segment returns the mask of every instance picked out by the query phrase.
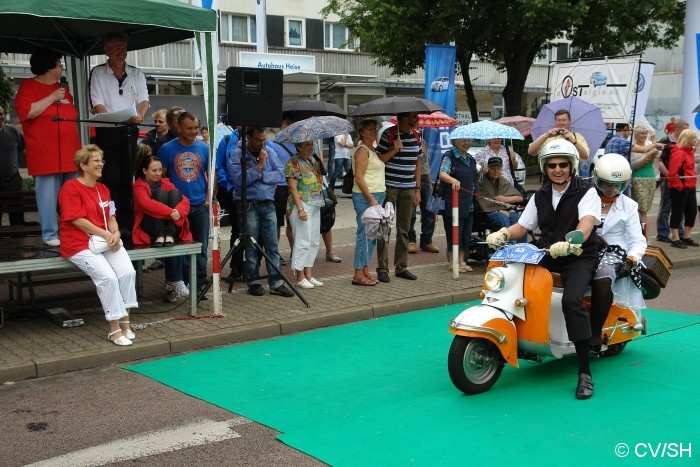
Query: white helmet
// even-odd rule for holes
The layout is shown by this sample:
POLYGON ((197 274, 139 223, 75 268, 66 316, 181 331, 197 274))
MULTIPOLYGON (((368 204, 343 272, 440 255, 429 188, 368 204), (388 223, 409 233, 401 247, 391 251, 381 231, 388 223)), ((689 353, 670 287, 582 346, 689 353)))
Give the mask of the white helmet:
POLYGON ((603 182, 613 187, 616 191, 615 195, 618 195, 625 190, 632 176, 632 171, 629 163, 625 157, 619 154, 614 153, 610 153, 599 157, 598 161, 593 170, 593 179, 594 183, 599 190, 605 191, 601 185, 603 182))
POLYGON ((571 166, 571 176, 575 175, 578 168, 579 160, 578 152, 574 145, 566 140, 558 138, 547 143, 539 150, 539 163, 540 169, 543 174, 546 174, 545 165, 547 159, 563 157, 569 159, 571 166))

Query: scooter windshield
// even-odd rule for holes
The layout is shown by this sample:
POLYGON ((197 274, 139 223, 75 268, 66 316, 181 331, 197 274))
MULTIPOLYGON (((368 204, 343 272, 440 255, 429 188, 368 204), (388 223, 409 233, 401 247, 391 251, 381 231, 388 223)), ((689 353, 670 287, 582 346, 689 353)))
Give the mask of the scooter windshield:
POLYGON ((546 254, 546 251, 544 251, 531 244, 525 243, 516 244, 510 245, 495 252, 490 259, 492 261, 517 262, 528 264, 538 264, 546 254))

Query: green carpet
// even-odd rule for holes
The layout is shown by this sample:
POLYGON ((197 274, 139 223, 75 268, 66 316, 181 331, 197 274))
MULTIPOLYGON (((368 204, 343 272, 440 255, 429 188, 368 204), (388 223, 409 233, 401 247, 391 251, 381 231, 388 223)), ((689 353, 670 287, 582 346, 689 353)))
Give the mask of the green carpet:
MULTIPOLYGON (((699 398, 700 316, 645 310, 650 334, 629 344, 619 356, 591 361, 597 391, 590 401, 577 401, 573 395, 577 379, 575 359, 551 360, 538 365, 521 361, 519 370, 507 366, 493 389, 479 396, 465 396, 452 385, 445 365, 451 338, 446 323, 464 308, 463 304, 420 311, 272 339, 184 355, 127 367, 173 388, 281 431, 280 441, 334 466, 453 465, 556 465, 565 463, 600 465, 610 464, 657 465, 668 462, 651 456, 643 445, 638 451, 647 457, 637 458, 633 447, 639 443, 685 443, 693 443, 700 451, 699 398), (633 451, 626 459, 619 459, 614 452, 617 443, 627 443, 633 451)), ((693 464, 686 451, 682 465, 693 464)))

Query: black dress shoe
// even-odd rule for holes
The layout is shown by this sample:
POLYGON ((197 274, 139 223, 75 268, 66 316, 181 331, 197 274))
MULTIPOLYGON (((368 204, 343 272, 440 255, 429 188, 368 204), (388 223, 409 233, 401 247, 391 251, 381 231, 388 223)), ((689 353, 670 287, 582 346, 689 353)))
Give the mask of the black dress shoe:
POLYGON ((592 397, 594 389, 594 384, 590 375, 583 373, 579 375, 579 379, 578 384, 576 391, 576 399, 587 399, 592 397))
POLYGON ((396 272, 395 275, 397 277, 409 280, 416 280, 418 276, 416 276, 406 269, 406 270, 400 272, 396 272))
POLYGON ((390 278, 388 272, 384 271, 379 271, 378 274, 377 279, 378 277, 379 282, 385 283, 389 283, 390 282, 390 278))

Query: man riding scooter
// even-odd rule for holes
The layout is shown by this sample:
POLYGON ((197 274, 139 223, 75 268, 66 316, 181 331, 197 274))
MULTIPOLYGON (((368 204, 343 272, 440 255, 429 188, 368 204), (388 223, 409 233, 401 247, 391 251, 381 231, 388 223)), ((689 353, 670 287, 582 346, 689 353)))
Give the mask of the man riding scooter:
POLYGON ((537 242, 538 248, 549 248, 550 256, 543 259, 539 264, 550 271, 559 273, 564 286, 562 306, 569 338, 574 344, 578 361, 578 382, 575 394, 578 399, 588 399, 593 395, 594 387, 589 364, 589 340, 591 336, 591 324, 583 305, 583 297, 595 271, 598 260, 599 237, 594 232, 601 219, 601 200, 593 185, 576 176, 579 158, 577 149, 568 141, 558 139, 545 144, 539 153, 539 165, 548 180, 531 198, 517 223, 489 235, 485 241, 494 244, 524 237, 529 230, 540 229, 541 234, 537 242), (584 235, 583 244, 575 244, 565 241, 565 233, 579 229, 584 235))

